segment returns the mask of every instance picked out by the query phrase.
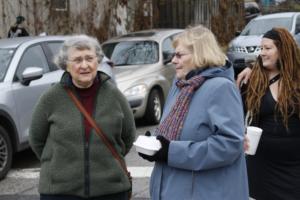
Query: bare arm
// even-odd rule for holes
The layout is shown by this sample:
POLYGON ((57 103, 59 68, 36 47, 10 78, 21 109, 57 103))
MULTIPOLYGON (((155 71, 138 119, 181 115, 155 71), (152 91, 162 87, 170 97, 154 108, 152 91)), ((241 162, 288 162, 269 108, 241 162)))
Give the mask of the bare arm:
POLYGON ((248 81, 252 72, 252 71, 253 70, 248 67, 246 67, 243 71, 238 74, 237 78, 236 83, 239 89, 243 84, 247 84, 248 81))

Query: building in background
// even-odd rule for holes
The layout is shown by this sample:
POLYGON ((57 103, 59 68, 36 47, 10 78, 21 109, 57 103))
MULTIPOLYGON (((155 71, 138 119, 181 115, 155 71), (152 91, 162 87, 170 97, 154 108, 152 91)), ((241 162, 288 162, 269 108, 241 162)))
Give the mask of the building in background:
POLYGON ((153 0, 153 26, 156 27, 181 28, 185 28, 189 25, 202 24, 206 26, 212 30, 217 37, 219 41, 222 45, 226 45, 234 36, 235 32, 242 29, 245 25, 244 12, 244 0, 153 0))
POLYGON ((154 28, 184 28, 189 25, 198 24, 203 24, 212 29, 222 43, 228 41, 233 37, 236 30, 240 30, 244 23, 244 9, 243 0, 103 0, 99 1, 95 0, 25 0, 27 1, 13 0, 8 1, 0 0, 0 26, 2 27, 0 31, 0 37, 6 37, 9 25, 13 23, 16 16, 21 15, 27 19, 26 24, 28 32, 32 35, 38 35, 41 33, 46 33, 50 35, 61 35, 85 33, 97 37, 101 42, 111 37, 129 32, 145 29, 154 28))
POLYGON ((99 1, 93 0, 25 0, 27 1, 13 0, 8 1, 0 0, 0 24, 1 28, 0 33, 0 37, 6 37, 9 26, 11 24, 15 21, 15 17, 19 15, 25 16, 27 29, 30 35, 38 35, 45 32, 50 35, 64 35, 68 34, 83 33, 95 36, 101 41, 105 40, 109 37, 125 33, 132 30, 133 28, 135 14, 139 7, 140 2, 147 2, 144 0, 140 1, 112 0, 103 0, 99 1))

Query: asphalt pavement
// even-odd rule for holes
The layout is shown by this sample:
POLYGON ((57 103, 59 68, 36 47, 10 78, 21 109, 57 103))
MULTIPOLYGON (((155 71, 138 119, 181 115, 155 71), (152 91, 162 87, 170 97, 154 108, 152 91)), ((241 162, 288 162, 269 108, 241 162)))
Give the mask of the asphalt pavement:
MULTIPOLYGON (((13 158, 15 159, 12 170, 8 173, 7 177, 0 182, 0 200, 39 200, 38 186, 40 166, 39 162, 34 155, 31 150, 27 150, 20 153, 13 158)), ((126 157, 126 161, 128 169, 133 177, 133 200, 150 200, 149 189, 149 180, 151 172, 153 167, 153 163, 150 163, 140 158, 136 153, 134 146, 126 157)), ((143 134, 147 130, 151 130, 155 128, 155 126, 149 126, 139 125, 137 128, 137 136, 143 134)))

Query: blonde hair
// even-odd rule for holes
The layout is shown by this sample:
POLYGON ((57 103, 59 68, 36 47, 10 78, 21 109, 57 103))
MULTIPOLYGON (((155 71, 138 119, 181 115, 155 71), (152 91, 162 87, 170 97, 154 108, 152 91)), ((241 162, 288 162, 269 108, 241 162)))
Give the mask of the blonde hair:
POLYGON ((199 25, 194 27, 189 27, 183 32, 176 36, 173 42, 173 47, 176 48, 179 44, 184 46, 188 48, 193 54, 192 58, 192 62, 199 68, 206 67, 221 66, 225 65, 226 61, 226 56, 221 49, 213 33, 207 28, 202 25, 199 25))

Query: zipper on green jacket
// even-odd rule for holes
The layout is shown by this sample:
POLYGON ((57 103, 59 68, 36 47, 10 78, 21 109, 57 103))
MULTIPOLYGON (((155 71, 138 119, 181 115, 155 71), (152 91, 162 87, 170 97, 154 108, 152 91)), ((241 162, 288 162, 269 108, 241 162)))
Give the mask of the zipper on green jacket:
MULTIPOLYGON (((83 131, 84 143, 84 148, 85 158, 84 165, 85 183, 85 188, 84 193, 85 191, 85 196, 89 197, 90 195, 90 175, 89 164, 90 160, 89 159, 89 155, 90 151, 89 150, 89 146, 91 139, 93 135, 92 132, 95 129, 91 128, 89 135, 89 138, 86 138, 85 127, 83 127, 83 131)), ((97 93, 94 100, 93 111, 92 117, 94 118, 96 110, 98 94, 102 83, 101 83, 96 92, 97 93)), ((83 118, 83 125, 84 123, 84 117, 82 114, 83 118)))
POLYGON ((89 168, 89 142, 86 140, 85 135, 85 131, 84 133, 84 163, 84 190, 85 196, 89 197, 90 193, 90 181, 89 177, 90 173, 89 168))

